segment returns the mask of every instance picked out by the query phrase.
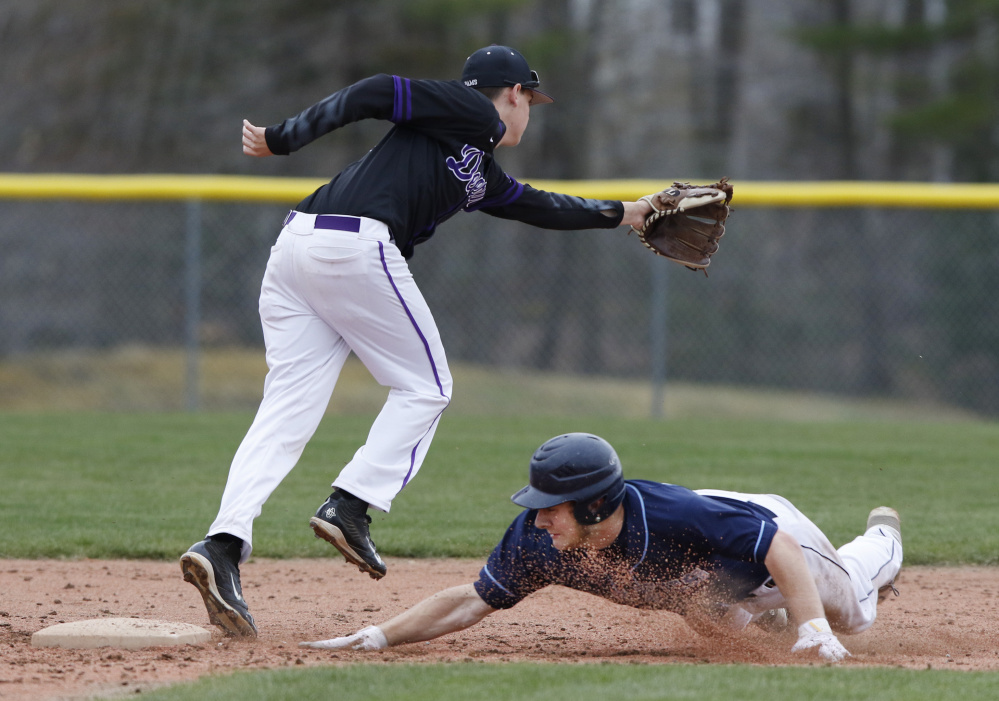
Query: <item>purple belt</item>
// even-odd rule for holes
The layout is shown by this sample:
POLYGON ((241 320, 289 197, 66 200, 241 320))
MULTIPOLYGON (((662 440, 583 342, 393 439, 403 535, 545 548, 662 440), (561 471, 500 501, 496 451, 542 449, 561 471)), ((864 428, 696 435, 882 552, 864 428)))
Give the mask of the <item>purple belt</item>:
MULTIPOLYGON (((360 230, 361 219, 358 217, 341 215, 321 214, 315 217, 314 228, 318 229, 337 230, 358 233, 360 230)), ((283 225, 287 226, 297 214, 294 210, 289 212, 283 225)))

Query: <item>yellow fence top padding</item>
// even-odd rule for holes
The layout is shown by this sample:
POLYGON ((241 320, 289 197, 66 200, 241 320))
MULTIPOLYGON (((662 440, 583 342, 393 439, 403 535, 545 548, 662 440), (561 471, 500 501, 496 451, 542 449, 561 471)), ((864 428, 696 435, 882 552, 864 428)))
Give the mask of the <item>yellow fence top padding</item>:
POLYGON ((294 203, 324 184, 327 180, 300 178, 271 178, 247 176, 151 175, 14 174, 0 174, 0 197, 12 199, 175 200, 199 199, 208 200, 277 202, 294 203))
MULTIPOLYGON (((320 178, 286 178, 222 175, 113 175, 0 173, 0 199, 157 200, 191 200, 248 201, 294 204, 326 182, 320 178)), ((883 207, 999 209, 999 184, 850 181, 832 181, 792 182, 732 181, 735 191, 733 207, 883 207)), ((667 187, 670 181, 628 179, 616 180, 542 180, 520 179, 536 188, 592 198, 630 201, 667 187)), ((699 178, 698 183, 710 182, 699 178)))

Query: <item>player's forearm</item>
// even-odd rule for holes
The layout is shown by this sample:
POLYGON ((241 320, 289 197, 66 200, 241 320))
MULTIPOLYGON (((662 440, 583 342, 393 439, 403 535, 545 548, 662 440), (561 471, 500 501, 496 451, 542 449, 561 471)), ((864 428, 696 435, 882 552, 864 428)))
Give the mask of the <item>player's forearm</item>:
POLYGON ((392 76, 380 74, 362 80, 329 96, 295 116, 266 128, 265 135, 267 146, 273 154, 285 155, 298 150, 318 138, 342 126, 368 118, 388 119, 392 114, 394 99, 394 89, 392 76))
POLYGON ((773 540, 765 560, 765 564, 779 590, 787 602, 787 606, 796 621, 802 622, 825 617, 824 609, 813 577, 801 552, 801 547, 797 540, 785 532, 778 530, 773 540))
POLYGON ((622 202, 611 200, 599 200, 539 190, 525 184, 519 195, 513 201, 494 206, 488 200, 482 211, 492 216, 520 221, 536 227, 553 230, 610 229, 620 225, 623 208, 622 202))
POLYGON ((421 602, 387 622, 378 626, 383 632, 389 646, 427 640, 467 628, 477 623, 496 610, 485 603, 479 596, 472 584, 455 587, 439 592, 421 602))
POLYGON ((792 648, 793 653, 817 653, 821 659, 831 662, 837 662, 851 655, 833 633, 825 615, 824 608, 813 577, 802 554, 801 546, 796 539, 783 531, 777 530, 765 560, 765 564, 784 598, 793 618, 798 624, 798 640, 792 648))

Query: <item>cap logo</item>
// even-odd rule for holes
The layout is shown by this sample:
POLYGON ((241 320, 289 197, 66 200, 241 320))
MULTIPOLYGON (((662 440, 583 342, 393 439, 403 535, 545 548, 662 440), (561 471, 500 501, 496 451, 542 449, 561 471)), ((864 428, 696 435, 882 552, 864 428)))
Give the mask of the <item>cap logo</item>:
POLYGON ((469 87, 476 86, 479 80, 475 79, 469 79, 471 80, 466 80, 465 79, 464 84, 469 87))

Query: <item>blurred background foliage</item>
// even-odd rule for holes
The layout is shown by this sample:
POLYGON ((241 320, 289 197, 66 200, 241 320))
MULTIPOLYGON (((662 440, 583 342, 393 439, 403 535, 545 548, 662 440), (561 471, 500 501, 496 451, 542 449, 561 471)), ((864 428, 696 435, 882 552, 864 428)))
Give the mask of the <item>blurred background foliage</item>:
POLYGON ((9 0, 0 7, 0 88, 0 171, 173 172, 326 175, 361 154, 384 125, 364 124, 348 133, 330 135, 322 147, 263 162, 243 158, 238 145, 241 117, 266 125, 294 114, 339 88, 377 71, 432 78, 456 78, 466 55, 482 45, 501 42, 521 48, 559 102, 537 113, 527 147, 507 156, 521 172, 537 177, 702 177, 720 170, 738 179, 996 180, 999 77, 999 4, 994 0, 486 0, 470 3, 457 0, 172 0, 165 2, 125 0, 9 0))
MULTIPOLYGON (((533 178, 733 180, 996 181, 999 170, 999 1, 985 0, 291 0, 279 4, 260 0, 7 0, 0 7, 0 171, 110 173, 175 172, 330 177, 381 139, 388 125, 370 120, 333 133, 290 157, 247 159, 240 150, 240 120, 273 124, 374 72, 454 79, 470 51, 494 42, 522 49, 557 103, 534 111, 522 146, 497 154, 505 170, 523 182, 533 178)), ((649 257, 636 242, 608 232, 550 234, 478 214, 449 220, 430 244, 419 247, 411 265, 437 317, 452 361, 508 369, 644 379, 664 352, 670 381, 739 385, 946 404, 991 414, 999 413, 999 311, 993 295, 999 272, 999 218, 995 211, 740 208, 736 211, 709 280, 649 257), (668 310, 669 342, 656 352, 649 319, 668 310)), ((15 363, 42 353, 148 346, 172 350, 184 344, 187 204, 35 202, 0 201, 0 354, 15 363)), ((212 204, 199 209, 202 305, 198 337, 205 347, 260 347, 256 299, 266 256, 286 206, 212 204)))

